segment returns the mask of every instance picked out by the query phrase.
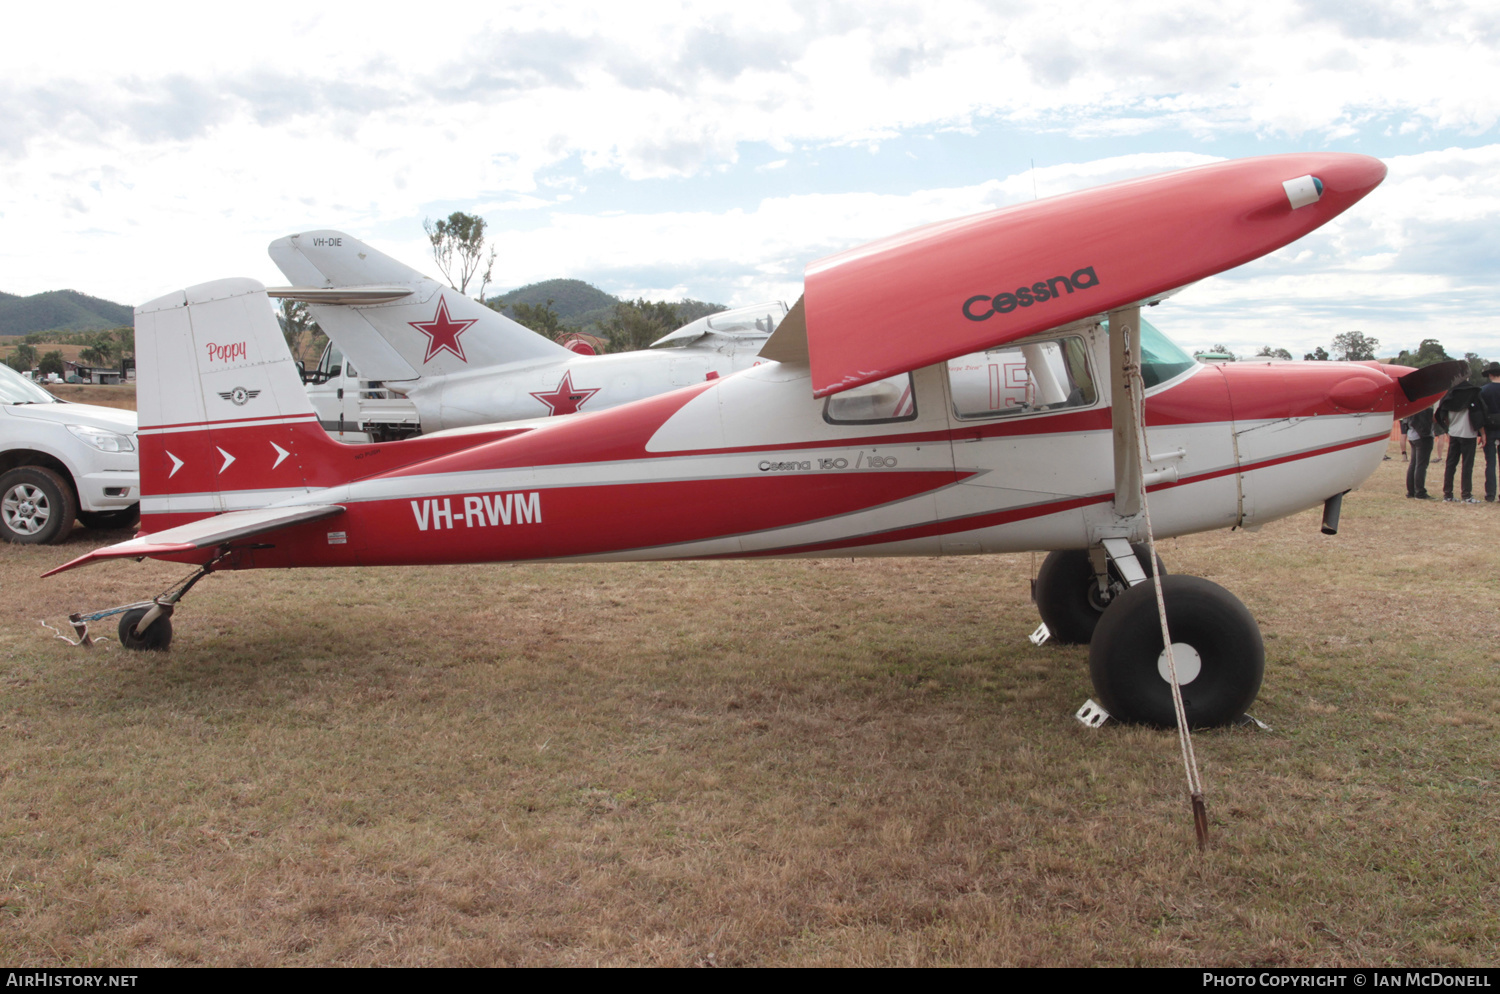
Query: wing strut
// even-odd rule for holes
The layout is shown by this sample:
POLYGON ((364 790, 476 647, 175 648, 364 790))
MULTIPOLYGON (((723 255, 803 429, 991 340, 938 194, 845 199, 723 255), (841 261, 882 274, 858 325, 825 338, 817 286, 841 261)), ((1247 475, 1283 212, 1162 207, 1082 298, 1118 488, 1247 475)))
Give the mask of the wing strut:
MULTIPOLYGON (((1177 649, 1170 634, 1167 608, 1152 526, 1143 467, 1147 460, 1144 389, 1139 358, 1140 305, 1135 305, 1110 311, 1111 394, 1115 484, 1115 509, 1118 516, 1143 518, 1148 554, 1163 647, 1161 655, 1170 688, 1199 851, 1207 848, 1208 824, 1203 786, 1196 758, 1182 694, 1177 649)), ((1147 579, 1125 539, 1107 539, 1102 544, 1132 587, 1147 579)))
POLYGON ((1114 502, 1116 513, 1121 517, 1133 517, 1142 510, 1141 483, 1143 471, 1136 411, 1143 409, 1143 399, 1136 396, 1137 377, 1132 376, 1131 365, 1137 362, 1138 350, 1140 308, 1139 303, 1109 312, 1109 332, 1111 391, 1111 414, 1113 441, 1115 492, 1114 502))

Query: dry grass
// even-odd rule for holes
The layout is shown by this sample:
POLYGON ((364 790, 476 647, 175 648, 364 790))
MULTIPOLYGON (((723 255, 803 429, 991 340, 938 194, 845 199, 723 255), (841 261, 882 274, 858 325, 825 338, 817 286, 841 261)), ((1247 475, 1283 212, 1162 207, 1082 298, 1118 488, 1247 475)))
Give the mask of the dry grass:
POLYGON ((69 384, 56 384, 46 385, 45 389, 61 399, 75 403, 124 409, 135 410, 137 405, 135 382, 113 385, 69 384))
POLYGON ((65 549, 0 548, 0 688, 0 961, 48 964, 1285 964, 1492 964, 1496 961, 1500 690, 1493 593, 1497 509, 1404 501, 1397 458, 1346 502, 1343 535, 1324 539, 1311 512, 1251 534, 1210 534, 1164 544, 1170 568, 1215 578, 1246 600, 1267 634, 1268 677, 1255 713, 1275 729, 1199 735, 1214 836, 1209 853, 1195 853, 1174 736, 1132 729, 1085 730, 1069 716, 1089 693, 1084 650, 1029 645, 1028 558, 531 566, 248 573, 207 579, 178 612, 178 639, 168 656, 78 650, 49 637, 36 619, 140 598, 185 572, 164 564, 109 564, 38 583, 35 575, 99 539, 80 530, 65 549))

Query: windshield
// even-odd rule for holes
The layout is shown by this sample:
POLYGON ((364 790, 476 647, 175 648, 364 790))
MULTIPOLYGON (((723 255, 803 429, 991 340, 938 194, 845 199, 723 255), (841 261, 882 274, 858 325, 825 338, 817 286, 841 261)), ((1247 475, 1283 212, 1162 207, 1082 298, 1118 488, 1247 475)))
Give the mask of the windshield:
MULTIPOLYGON (((1140 322, 1141 329, 1140 342, 1142 379, 1145 387, 1150 388, 1175 377, 1196 365, 1194 358, 1176 345, 1143 317, 1140 322)), ((1107 334, 1108 324, 1106 320, 1103 324, 1107 334)))
POLYGON ((0 363, 0 403, 9 404, 44 403, 59 403, 58 399, 8 366, 0 363))

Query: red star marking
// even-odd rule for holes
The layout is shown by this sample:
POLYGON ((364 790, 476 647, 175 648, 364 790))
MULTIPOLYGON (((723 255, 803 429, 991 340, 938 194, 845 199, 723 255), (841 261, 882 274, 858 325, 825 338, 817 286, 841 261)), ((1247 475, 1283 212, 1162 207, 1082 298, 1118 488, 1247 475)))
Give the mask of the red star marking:
POLYGON ((450 352, 463 362, 467 361, 458 338, 469 326, 475 323, 477 319, 460 320, 456 321, 450 318, 445 298, 441 297, 435 317, 430 321, 408 323, 428 337, 429 341, 423 363, 429 362, 440 352, 445 350, 450 352))
POLYGON ((571 373, 569 369, 565 374, 557 388, 550 392, 536 392, 529 394, 548 406, 552 415, 577 413, 579 408, 601 388, 574 388, 571 382, 571 373))

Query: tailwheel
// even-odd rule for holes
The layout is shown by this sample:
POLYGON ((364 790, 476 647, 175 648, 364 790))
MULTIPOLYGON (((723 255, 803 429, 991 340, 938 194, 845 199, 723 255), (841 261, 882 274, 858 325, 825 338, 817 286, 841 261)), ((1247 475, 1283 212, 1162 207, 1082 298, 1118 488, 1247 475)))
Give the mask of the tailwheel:
MULTIPOLYGON (((1163 576, 1161 583, 1187 719, 1190 727, 1211 727, 1233 724, 1255 700, 1264 674, 1264 648, 1257 623, 1242 602, 1218 584, 1193 576, 1163 576)), ((1090 670, 1097 700, 1113 717, 1125 722, 1172 728, 1176 723, 1167 661, 1153 583, 1141 583, 1120 593, 1100 616, 1089 651, 1090 670)))
POLYGON ((121 645, 126 648, 141 651, 166 651, 171 643, 173 632, 169 609, 160 612, 153 606, 130 609, 122 615, 118 628, 118 636, 121 645), (142 630, 137 633, 137 625, 153 610, 159 614, 142 630))
MULTIPOLYGON (((1035 584, 1035 600, 1040 614, 1053 640, 1067 644, 1089 644, 1102 615, 1109 604, 1128 588, 1113 562, 1109 562, 1107 589, 1101 590, 1089 550, 1056 550, 1049 553, 1038 572, 1035 584)), ((1152 574, 1150 552, 1144 544, 1135 544, 1131 547, 1148 578, 1152 574)), ((1165 577, 1166 569, 1157 556, 1156 567, 1165 577)))

